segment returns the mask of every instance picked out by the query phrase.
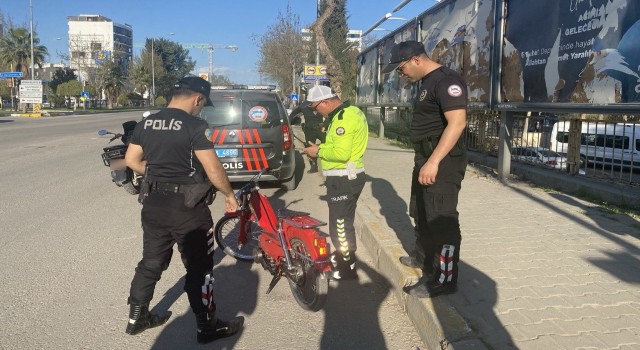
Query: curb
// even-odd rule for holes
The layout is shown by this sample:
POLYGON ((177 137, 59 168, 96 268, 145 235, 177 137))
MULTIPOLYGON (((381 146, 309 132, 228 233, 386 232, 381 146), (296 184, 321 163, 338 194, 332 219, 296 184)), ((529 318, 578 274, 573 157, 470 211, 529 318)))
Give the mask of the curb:
POLYGON ((390 281, 391 288, 400 306, 408 315, 421 339, 429 349, 480 350, 488 350, 484 344, 454 307, 451 306, 446 296, 442 296, 431 299, 419 299, 407 295, 402 291, 402 287, 415 283, 421 275, 421 270, 404 266, 399 262, 399 258, 406 254, 400 243, 389 230, 385 223, 381 222, 376 214, 372 212, 366 204, 361 203, 357 206, 355 224, 357 239, 367 249, 374 259, 373 263, 375 268, 390 281))

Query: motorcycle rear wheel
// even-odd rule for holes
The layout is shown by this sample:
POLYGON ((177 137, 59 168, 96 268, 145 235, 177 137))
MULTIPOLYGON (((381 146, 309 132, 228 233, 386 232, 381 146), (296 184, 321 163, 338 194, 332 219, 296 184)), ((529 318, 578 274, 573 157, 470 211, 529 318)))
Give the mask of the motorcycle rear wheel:
POLYGON ((310 258, 309 249, 304 242, 296 238, 290 238, 290 245, 293 252, 291 259, 296 271, 295 276, 288 276, 289 285, 295 299, 302 308, 309 311, 316 312, 323 308, 326 302, 329 285, 329 281, 314 265, 310 258))
POLYGON ((258 246, 259 242, 259 235, 261 231, 257 223, 248 220, 245 224, 245 228, 247 231, 247 244, 240 244, 239 240, 240 230, 240 217, 236 216, 234 217, 224 217, 218 221, 214 229, 215 238, 217 243, 226 254, 235 258, 241 261, 254 262, 254 248, 258 246))

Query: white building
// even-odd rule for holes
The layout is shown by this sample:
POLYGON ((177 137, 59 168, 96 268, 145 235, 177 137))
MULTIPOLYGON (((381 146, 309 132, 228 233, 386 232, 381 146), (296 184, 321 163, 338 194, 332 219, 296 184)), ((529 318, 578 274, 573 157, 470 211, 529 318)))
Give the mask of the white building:
POLYGON ((90 68, 94 68, 108 59, 113 58, 122 64, 126 70, 132 58, 133 35, 131 25, 127 24, 119 24, 114 22, 110 19, 99 15, 80 15, 78 16, 68 16, 68 20, 69 32, 68 30, 70 58, 70 65, 82 79, 87 79, 87 72, 90 68))
MULTIPOLYGON (((348 44, 356 43, 352 47, 356 48, 360 51, 362 47, 362 36, 363 30, 348 30, 346 38, 347 45, 348 44)), ((304 41, 311 41, 313 38, 313 32, 307 28, 303 28, 301 31, 304 41)))

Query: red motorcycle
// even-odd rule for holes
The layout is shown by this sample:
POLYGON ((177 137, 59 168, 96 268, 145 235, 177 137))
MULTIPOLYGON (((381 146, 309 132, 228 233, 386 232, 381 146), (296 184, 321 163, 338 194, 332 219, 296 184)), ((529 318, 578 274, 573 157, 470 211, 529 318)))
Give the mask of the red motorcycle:
POLYGON ((215 225, 215 239, 225 253, 239 260, 259 263, 274 276, 266 293, 269 294, 282 276, 286 278, 295 299, 302 308, 315 312, 321 309, 326 302, 329 280, 329 273, 332 267, 330 259, 330 248, 326 237, 322 236, 316 228, 327 224, 312 217, 307 213, 284 209, 274 210, 267 197, 259 193, 258 179, 269 169, 264 169, 241 188, 236 195, 239 200, 239 209, 233 213, 227 213, 215 225))

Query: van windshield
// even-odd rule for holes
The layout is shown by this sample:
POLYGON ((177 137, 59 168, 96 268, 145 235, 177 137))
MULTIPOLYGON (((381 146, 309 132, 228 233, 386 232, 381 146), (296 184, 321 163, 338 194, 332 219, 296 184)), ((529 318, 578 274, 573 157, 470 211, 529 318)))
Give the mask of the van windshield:
POLYGON ((278 100, 270 96, 262 94, 242 93, 223 93, 222 95, 216 96, 212 96, 212 106, 205 107, 200 114, 199 117, 205 120, 211 127, 234 126, 242 128, 271 128, 281 126, 281 111, 278 105, 278 100))

